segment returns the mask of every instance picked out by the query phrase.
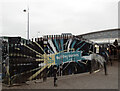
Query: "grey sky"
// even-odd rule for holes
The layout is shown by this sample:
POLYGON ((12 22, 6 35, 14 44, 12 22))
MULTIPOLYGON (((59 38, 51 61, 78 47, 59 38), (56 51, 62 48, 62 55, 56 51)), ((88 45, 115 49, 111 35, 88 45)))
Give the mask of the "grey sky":
MULTIPOLYGON (((67 32, 67 33, 71 33, 77 35, 95 31, 106 30, 106 29, 117 28, 118 26, 118 0, 29 0, 30 16, 30 37, 37 37, 37 31, 38 33, 39 30, 40 34, 38 34, 40 36, 48 34, 59 34, 67 32)), ((26 38, 26 34, 27 28, 26 29, 27 17, 27 13, 23 12, 23 10, 27 8, 27 0, 3 0, 1 4, 2 4, 2 18, 1 17, 0 20, 2 19, 2 28, 0 31, 0 34, 2 31, 2 35, 13 36, 20 36, 26 38)))

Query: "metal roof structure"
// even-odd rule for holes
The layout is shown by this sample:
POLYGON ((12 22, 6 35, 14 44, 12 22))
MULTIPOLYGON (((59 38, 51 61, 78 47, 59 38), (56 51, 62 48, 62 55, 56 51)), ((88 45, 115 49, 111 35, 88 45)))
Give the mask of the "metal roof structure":
POLYGON ((85 34, 78 35, 78 37, 80 37, 91 40, 98 43, 98 42, 101 43, 101 42, 104 43, 108 43, 106 42, 110 43, 114 43, 112 42, 116 39, 117 39, 119 43, 120 41, 120 29, 119 28, 117 29, 112 29, 99 31, 87 33, 85 34))
POLYGON ((93 32, 82 34, 77 36, 83 36, 92 34, 101 33, 109 32, 114 31, 120 31, 120 28, 116 29, 112 29, 104 30, 93 32))

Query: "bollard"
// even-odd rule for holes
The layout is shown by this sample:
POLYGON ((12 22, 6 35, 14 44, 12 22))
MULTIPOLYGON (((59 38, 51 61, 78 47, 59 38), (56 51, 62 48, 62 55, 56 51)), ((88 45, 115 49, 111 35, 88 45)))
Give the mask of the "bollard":
POLYGON ((46 68, 43 72, 43 81, 44 83, 47 79, 47 74, 46 71, 47 73, 46 69, 47 70, 46 68))
POLYGON ((107 72, 106 62, 104 62, 104 67, 105 75, 108 75, 107 72))
POLYGON ((90 75, 92 72, 92 61, 91 59, 90 66, 90 73, 89 71, 90 75))
POLYGON ((57 84, 57 75, 56 77, 57 73, 57 67, 54 67, 54 85, 56 88, 57 84))

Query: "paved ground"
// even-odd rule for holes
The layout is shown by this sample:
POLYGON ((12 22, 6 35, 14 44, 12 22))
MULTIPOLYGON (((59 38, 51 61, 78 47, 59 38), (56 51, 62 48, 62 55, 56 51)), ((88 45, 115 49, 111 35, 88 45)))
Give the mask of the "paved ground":
POLYGON ((91 74, 86 73, 84 74, 74 74, 72 75, 59 77, 57 82, 58 86, 56 87, 53 86, 53 78, 48 78, 46 82, 42 82, 41 80, 37 80, 37 83, 34 83, 34 81, 28 82, 27 81, 28 85, 15 86, 11 87, 7 87, 3 86, 3 89, 118 89, 118 62, 113 62, 113 66, 108 65, 108 75, 106 76, 104 75, 104 71, 102 70, 99 72, 91 74))
POLYGON ((0 91, 2 90, 2 83, 0 81, 0 91))

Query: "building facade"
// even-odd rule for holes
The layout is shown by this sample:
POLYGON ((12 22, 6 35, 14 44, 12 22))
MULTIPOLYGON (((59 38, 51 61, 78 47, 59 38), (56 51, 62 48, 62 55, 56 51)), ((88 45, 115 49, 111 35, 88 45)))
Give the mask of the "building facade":
POLYGON ((120 44, 120 29, 108 29, 110 30, 105 30, 94 32, 89 33, 80 35, 78 36, 80 37, 91 40, 92 41, 99 43, 113 43, 115 40, 116 38, 119 42, 120 44))

